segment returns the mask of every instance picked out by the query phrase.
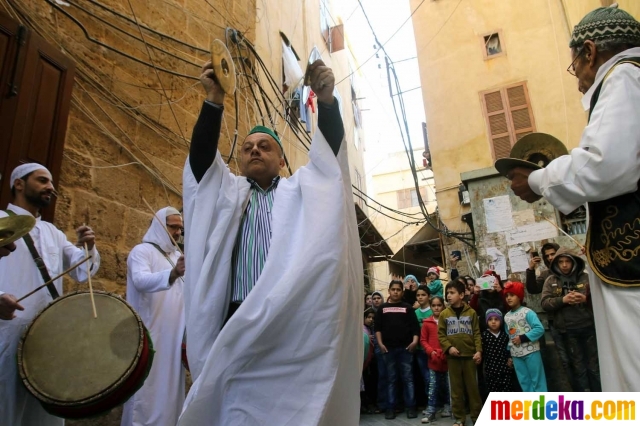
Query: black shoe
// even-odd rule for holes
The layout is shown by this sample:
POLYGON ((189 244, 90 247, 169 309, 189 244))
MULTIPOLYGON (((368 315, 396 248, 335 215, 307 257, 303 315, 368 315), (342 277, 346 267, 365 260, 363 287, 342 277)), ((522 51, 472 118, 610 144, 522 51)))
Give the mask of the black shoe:
POLYGON ((415 408, 411 408, 407 410, 407 418, 417 418, 417 412, 415 408))
POLYGON ((391 420, 389 419, 395 419, 396 416, 394 410, 390 409, 387 409, 385 413, 385 419, 391 420))
POLYGON ((428 413, 421 421, 421 423, 426 424, 434 423, 436 420, 436 414, 434 413, 428 413))

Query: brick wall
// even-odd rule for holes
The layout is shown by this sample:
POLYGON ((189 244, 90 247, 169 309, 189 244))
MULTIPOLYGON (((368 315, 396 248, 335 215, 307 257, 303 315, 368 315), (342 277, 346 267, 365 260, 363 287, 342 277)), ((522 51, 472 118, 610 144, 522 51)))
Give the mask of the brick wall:
MULTIPOLYGON (((251 0, 230 0, 209 2, 193 0, 99 0, 99 4, 116 12, 111 12, 91 1, 74 0, 70 6, 56 6, 42 0, 0 0, 0 6, 76 61, 77 69, 59 186, 55 223, 73 241, 75 237, 74 228, 86 222, 95 229, 102 263, 95 286, 124 295, 126 286, 126 257, 131 248, 139 243, 150 223, 151 214, 142 199, 147 200, 155 210, 170 205, 181 207, 181 176, 191 132, 204 97, 198 79, 201 65, 209 58, 208 52, 211 41, 217 38, 224 39, 226 26, 232 26, 244 32, 250 40, 255 24, 255 3, 251 0), (155 71, 153 66, 144 65, 89 40, 79 25, 63 13, 71 15, 85 27, 89 37, 157 67, 194 77, 195 79, 155 71), (133 19, 132 7, 139 23, 169 37, 164 37, 147 30, 141 30, 145 41, 164 50, 151 49, 152 61, 143 41, 137 25, 125 18, 133 19), (128 163, 139 163, 116 168, 105 168, 128 163), (169 107, 165 94, 173 101, 169 107)), ((226 113, 219 146, 222 154, 228 154, 236 125, 233 98, 227 96, 226 113)), ((243 136, 256 117, 252 108, 247 105, 247 85, 239 90, 239 134, 243 136)), ((68 289, 75 289, 75 283, 67 282, 68 289)), ((232 160, 230 165, 233 171, 237 167, 232 160)))

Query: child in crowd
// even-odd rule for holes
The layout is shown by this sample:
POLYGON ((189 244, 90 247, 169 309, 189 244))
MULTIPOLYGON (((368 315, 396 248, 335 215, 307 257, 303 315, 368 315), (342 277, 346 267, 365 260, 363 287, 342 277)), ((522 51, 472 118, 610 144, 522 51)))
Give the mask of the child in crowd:
POLYGON ((543 286, 541 303, 542 307, 548 314, 549 322, 555 329, 554 339, 561 340, 567 349, 567 361, 563 367, 567 370, 573 391, 578 392, 588 391, 597 392, 602 392, 597 345, 595 329, 595 323, 590 295, 589 278, 585 271, 585 260, 561 247, 550 263, 550 273, 543 286))
POLYGON ((372 307, 372 293, 370 292, 366 292, 365 295, 365 309, 372 307))
POLYGON ((432 267, 428 269, 427 276, 427 285, 429 288, 431 296, 436 296, 443 297, 443 286, 440 280, 440 271, 438 267, 432 267))
POLYGON ((487 330, 482 333, 482 343, 484 359, 484 375, 486 383, 487 392, 509 392, 513 391, 511 383, 511 369, 513 364, 508 346, 509 338, 504 330, 503 323, 503 316, 501 311, 497 309, 491 308, 486 311, 487 330))
POLYGON ((436 412, 442 408, 442 417, 451 417, 448 370, 446 356, 443 352, 438 337, 438 322, 440 315, 444 308, 444 299, 438 296, 436 296, 431 299, 431 304, 432 316, 426 318, 422 323, 420 343, 428 357, 428 366, 430 375, 428 397, 428 404, 427 408, 423 413, 424 417, 421 423, 433 423, 436 418, 436 412))
POLYGON ((413 353, 418 343, 420 331, 413 308, 402 300, 404 285, 402 281, 392 280, 389 286, 389 302, 382 305, 376 313, 374 325, 375 325, 376 337, 386 367, 388 384, 387 389, 387 403, 385 419, 395 419, 396 396, 395 394, 397 378, 400 374, 404 387, 404 399, 408 418, 417 418, 413 374, 413 353))
POLYGON ((444 310, 439 317, 438 326, 438 337, 443 351, 447 356, 447 361, 449 373, 453 414, 455 418, 454 426, 464 426, 466 420, 465 399, 465 390, 467 395, 471 418, 474 424, 480 413, 482 406, 476 375, 476 365, 480 363, 482 359, 481 336, 477 313, 464 301, 465 285, 458 281, 447 283, 446 290, 447 298, 450 306, 444 310))
MULTIPOLYGON (((420 285, 416 292, 416 297, 419 307, 415 311, 419 327, 422 328, 424 321, 432 316, 432 311, 430 305, 430 293, 428 287, 425 285, 420 285)), ((428 364, 428 358, 421 345, 419 344, 416 349, 416 358, 420 372, 424 382, 425 394, 428 398, 429 392, 430 376, 428 364)))
POLYGON ((375 412, 374 404, 376 400, 376 389, 377 385, 376 380, 376 373, 377 367, 375 363, 375 349, 376 343, 374 330, 373 326, 375 314, 371 308, 367 308, 364 312, 364 318, 363 331, 369 340, 369 349, 365 356, 364 368, 361 383, 361 413, 367 413, 371 414, 375 412))
MULTIPOLYGON (((374 362, 377 366, 377 400, 376 402, 377 408, 374 410, 376 414, 387 411, 387 385, 388 387, 386 368, 382 354, 377 340, 374 349, 374 354, 375 360, 374 362)), ((375 290, 372 295, 372 310, 376 313, 383 303, 383 294, 375 290)))
POLYGON ((382 293, 378 291, 375 291, 372 295, 372 309, 373 309, 375 313, 383 303, 384 301, 382 293))
POLYGON ((511 310, 505 315, 505 329, 510 339, 509 345, 514 367, 520 384, 524 392, 547 392, 546 378, 541 356, 539 339, 544 335, 544 329, 536 313, 530 309, 521 305, 524 299, 524 284, 520 282, 506 282, 504 289, 507 304, 511 310))
MULTIPOLYGON (((403 301, 409 304, 415 309, 417 309, 418 305, 417 299, 416 295, 418 286, 418 282, 417 278, 413 275, 408 275, 403 279, 404 285, 403 301)), ((402 277, 398 276, 393 278, 394 279, 402 280, 402 277)))

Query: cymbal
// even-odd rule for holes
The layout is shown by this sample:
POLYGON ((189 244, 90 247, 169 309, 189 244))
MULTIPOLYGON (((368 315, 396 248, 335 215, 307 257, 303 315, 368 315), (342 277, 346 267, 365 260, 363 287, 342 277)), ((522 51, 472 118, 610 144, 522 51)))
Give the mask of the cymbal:
POLYGON ((213 41, 211 48, 211 55, 214 73, 217 80, 222 88, 227 94, 231 95, 235 92, 236 86, 236 79, 235 66, 230 53, 224 43, 221 40, 217 39, 213 41))
POLYGON ((542 169, 542 167, 535 163, 515 158, 501 158, 495 162, 494 166, 500 174, 506 177, 509 171, 517 167, 521 167, 536 170, 542 169))
POLYGON ((0 247, 7 245, 19 239, 28 233, 35 225, 36 221, 34 217, 29 215, 16 215, 14 216, 9 216, 0 218, 0 247))
POLYGON ((524 136, 512 147, 509 158, 502 158, 497 160, 494 165, 500 174, 506 177, 509 171, 516 167, 522 167, 536 170, 544 168, 553 160, 563 155, 567 155, 568 151, 565 145, 559 140, 553 136, 545 133, 535 132, 524 136))
POLYGON ((516 158, 532 162, 544 167, 554 159, 560 156, 569 154, 567 148, 560 140, 549 134, 538 132, 526 135, 516 142, 512 148, 510 154, 510 158, 516 158))
POLYGON ((322 59, 322 57, 318 49, 314 46, 311 52, 308 60, 307 67, 305 71, 304 80, 303 84, 306 86, 310 86, 311 84, 310 65, 312 65, 316 60, 321 59, 322 59))

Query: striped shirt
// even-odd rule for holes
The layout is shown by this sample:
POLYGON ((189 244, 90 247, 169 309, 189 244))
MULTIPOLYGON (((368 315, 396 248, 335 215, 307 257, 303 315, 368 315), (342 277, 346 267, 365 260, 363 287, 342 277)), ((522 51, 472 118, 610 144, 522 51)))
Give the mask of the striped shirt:
POLYGON ((251 185, 249 202, 243 215, 233 253, 232 262, 232 279, 233 285, 232 302, 242 303, 255 285, 262 271, 270 247, 272 210, 273 203, 280 176, 276 176, 267 190, 263 190, 254 180, 246 178, 251 185))

